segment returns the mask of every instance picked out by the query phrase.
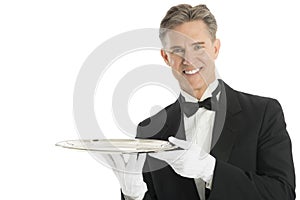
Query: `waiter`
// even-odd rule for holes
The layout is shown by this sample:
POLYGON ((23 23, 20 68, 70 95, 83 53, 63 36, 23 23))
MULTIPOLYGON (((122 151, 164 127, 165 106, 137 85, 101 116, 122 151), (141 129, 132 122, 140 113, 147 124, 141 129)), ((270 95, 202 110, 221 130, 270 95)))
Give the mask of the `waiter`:
POLYGON ((161 55, 167 65, 171 67, 174 77, 178 80, 181 90, 180 95, 176 101, 155 115, 143 121, 138 125, 137 138, 145 138, 167 140, 176 145, 179 149, 157 153, 132 155, 126 163, 121 155, 106 155, 116 167, 126 170, 114 170, 121 186, 122 199, 147 200, 202 200, 206 199, 217 200, 290 200, 295 199, 295 175, 291 147, 291 142, 287 131, 282 109, 277 100, 236 91, 229 86, 217 76, 215 64, 220 48, 220 40, 216 38, 217 24, 214 16, 205 5, 191 6, 184 3, 170 8, 161 22, 159 35, 163 45, 161 55))

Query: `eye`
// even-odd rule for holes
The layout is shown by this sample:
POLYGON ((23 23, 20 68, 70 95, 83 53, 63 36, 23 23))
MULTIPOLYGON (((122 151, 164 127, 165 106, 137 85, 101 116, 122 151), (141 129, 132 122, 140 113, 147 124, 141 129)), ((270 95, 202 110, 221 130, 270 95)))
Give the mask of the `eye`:
POLYGON ((194 48, 195 51, 199 50, 203 48, 201 45, 195 45, 194 48))
POLYGON ((171 53, 176 54, 183 54, 184 53, 184 49, 180 48, 176 48, 172 50, 171 53))

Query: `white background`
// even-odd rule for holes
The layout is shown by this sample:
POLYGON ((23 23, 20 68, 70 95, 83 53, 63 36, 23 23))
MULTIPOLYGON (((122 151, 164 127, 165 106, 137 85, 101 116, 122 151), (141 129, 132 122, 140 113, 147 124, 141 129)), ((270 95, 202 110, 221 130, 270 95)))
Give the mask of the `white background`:
MULTIPOLYGON (((184 1, 142 1, 138 0, 126 1, 61 1, 13 1, 0 2, 0 118, 1 122, 0 129, 1 136, 0 153, 0 199, 87 199, 91 200, 102 199, 120 199, 118 182, 111 171, 97 162, 88 153, 54 147, 55 143, 62 140, 78 138, 72 110, 74 84, 82 64, 90 53, 100 44, 113 36, 123 32, 139 28, 157 28, 166 11, 172 6, 184 1)), ((300 16, 299 8, 297 0, 275 1, 252 0, 248 1, 190 1, 185 2, 194 5, 202 2, 207 4, 216 17, 219 25, 218 37, 222 40, 222 47, 217 63, 222 78, 235 89, 260 95, 273 97, 279 100, 284 110, 288 130, 293 143, 293 150, 296 172, 299 167, 299 108, 299 84, 298 80, 300 33, 298 20, 300 16)), ((144 60, 146 65, 153 61, 144 60)), ((131 106, 142 107, 138 104, 135 104, 131 106)), ((157 53, 157 60, 161 59, 157 53)), ((162 101, 167 103, 162 96, 162 101)), ((142 120, 136 117, 135 120, 142 120)))

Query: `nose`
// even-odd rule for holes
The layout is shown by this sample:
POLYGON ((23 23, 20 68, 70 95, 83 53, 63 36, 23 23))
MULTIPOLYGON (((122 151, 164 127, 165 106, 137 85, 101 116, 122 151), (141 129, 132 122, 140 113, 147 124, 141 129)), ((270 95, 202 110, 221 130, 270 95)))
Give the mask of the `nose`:
POLYGON ((193 61, 192 60, 194 56, 193 55, 191 51, 190 50, 186 50, 182 58, 183 60, 183 64, 186 65, 192 65, 193 61))

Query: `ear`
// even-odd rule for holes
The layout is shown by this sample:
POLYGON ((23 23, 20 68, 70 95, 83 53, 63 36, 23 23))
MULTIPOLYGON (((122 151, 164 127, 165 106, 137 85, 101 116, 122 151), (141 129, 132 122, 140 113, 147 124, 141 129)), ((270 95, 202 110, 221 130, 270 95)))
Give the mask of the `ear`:
POLYGON ((219 39, 215 39, 213 46, 214 50, 213 54, 214 52, 214 58, 215 60, 218 56, 221 44, 220 45, 220 40, 219 39))
POLYGON ((169 57, 166 51, 162 49, 160 50, 161 54, 161 55, 163 59, 168 66, 170 65, 169 58, 169 57))

